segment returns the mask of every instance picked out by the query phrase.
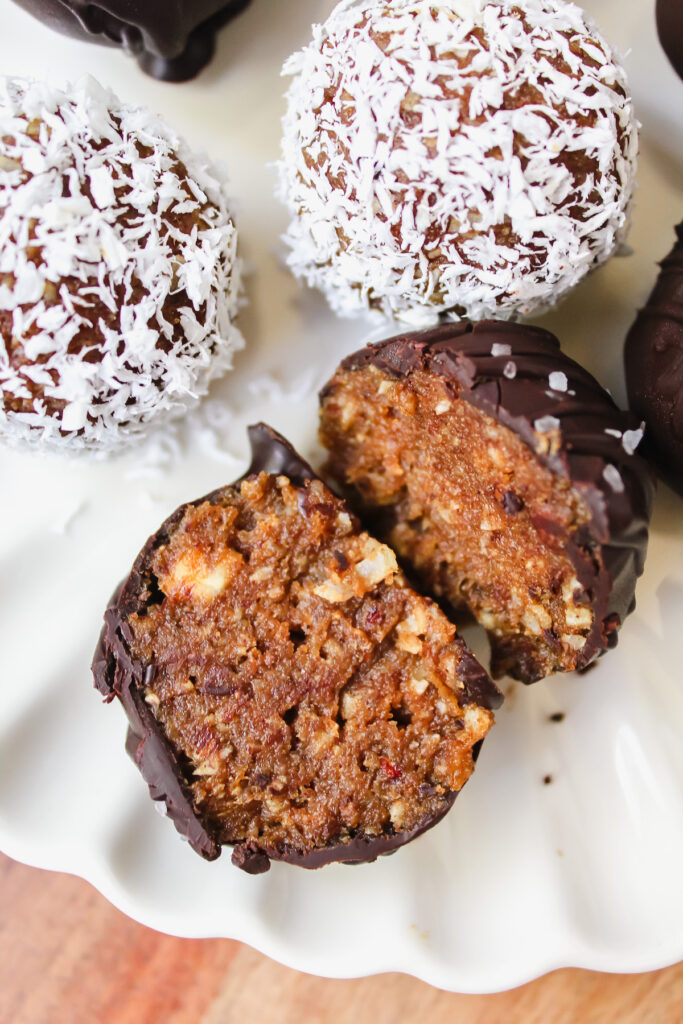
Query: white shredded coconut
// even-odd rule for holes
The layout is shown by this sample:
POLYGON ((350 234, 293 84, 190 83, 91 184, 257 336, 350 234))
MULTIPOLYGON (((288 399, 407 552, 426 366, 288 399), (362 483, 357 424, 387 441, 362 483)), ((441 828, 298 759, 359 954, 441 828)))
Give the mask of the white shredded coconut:
POLYGON ((510 356, 512 352, 511 346, 509 344, 493 343, 491 347, 491 355, 494 357, 510 356))
POLYGON ((534 429, 540 433, 548 433, 560 428, 560 420, 552 415, 546 415, 534 421, 534 429))
POLYGON ((637 449, 644 436, 644 423, 640 428, 632 430, 628 430, 623 433, 622 440, 622 446, 628 455, 633 455, 637 449))
POLYGON ((626 235, 637 153, 637 128, 623 70, 609 47, 576 5, 558 0, 422 0, 342 0, 323 26, 315 25, 312 44, 289 58, 282 73, 293 76, 283 126, 283 156, 279 166, 280 192, 293 218, 286 237, 292 271, 325 292, 333 308, 344 316, 373 309, 416 325, 433 322, 444 310, 474 319, 526 315, 553 304, 593 267, 607 260, 626 235))
POLYGON ((605 428, 604 431, 607 434, 616 438, 622 438, 622 431, 615 428, 605 428))
POLYGON ((565 373, 561 371, 554 371, 549 374, 549 383, 551 390, 559 392, 566 392, 568 388, 568 379, 565 373))
POLYGON ((237 233, 226 204, 223 174, 203 156, 194 154, 174 132, 148 110, 124 104, 89 77, 62 91, 42 83, 0 78, 0 310, 12 326, 0 332, 0 436, 12 443, 71 452, 82 450, 111 451, 133 440, 151 422, 179 415, 206 393, 210 381, 231 366, 233 353, 245 344, 233 321, 239 303, 240 265, 236 253, 237 233))
POLYGON ((517 372, 517 367, 515 361, 509 360, 505 365, 503 371, 504 377, 511 380, 515 379, 517 372))
POLYGON ((603 477, 615 493, 622 493, 625 489, 623 480, 616 466, 609 464, 603 468, 603 477))

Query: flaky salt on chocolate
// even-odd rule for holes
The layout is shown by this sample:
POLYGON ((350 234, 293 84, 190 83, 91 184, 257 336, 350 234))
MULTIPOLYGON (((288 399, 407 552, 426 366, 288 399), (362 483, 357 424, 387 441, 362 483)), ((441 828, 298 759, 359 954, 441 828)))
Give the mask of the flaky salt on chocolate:
POLYGON ((519 318, 555 303, 591 269, 609 258, 626 235, 636 165, 637 126, 624 72, 613 51, 578 7, 563 0, 347 0, 337 6, 323 26, 315 26, 311 44, 288 60, 283 73, 293 76, 283 128, 283 156, 280 166, 281 193, 292 218, 286 237, 291 269, 310 285, 322 289, 336 312, 346 315, 373 310, 418 326, 436 322, 438 316, 519 318))
POLYGON ((335 861, 371 861, 420 835, 443 817, 472 771, 479 747, 503 698, 437 606, 408 588, 392 551, 361 530, 357 521, 280 436, 261 424, 249 430, 255 459, 247 475, 232 485, 180 508, 147 543, 109 608, 93 668, 98 690, 123 702, 130 724, 128 747, 156 800, 163 801, 178 829, 206 859, 216 858, 224 844, 234 845, 233 862, 251 874, 267 870, 271 858, 313 868, 335 861))
POLYGON ((87 449, 106 453, 129 443, 151 423, 182 414, 206 392, 211 380, 229 368, 243 340, 234 324, 241 281, 236 229, 226 203, 221 173, 146 109, 126 105, 90 78, 62 91, 38 82, 0 79, 0 440, 72 454, 87 449))
POLYGON ((392 546, 426 591, 474 614, 490 635, 493 676, 507 673, 529 684, 555 671, 579 670, 616 642, 618 629, 634 606, 635 584, 644 564, 654 483, 647 466, 635 452, 644 431, 620 410, 594 378, 560 351, 557 339, 547 331, 489 320, 476 324, 452 324, 371 345, 346 359, 321 394, 321 440, 329 451, 327 470, 345 489, 373 532, 392 546))

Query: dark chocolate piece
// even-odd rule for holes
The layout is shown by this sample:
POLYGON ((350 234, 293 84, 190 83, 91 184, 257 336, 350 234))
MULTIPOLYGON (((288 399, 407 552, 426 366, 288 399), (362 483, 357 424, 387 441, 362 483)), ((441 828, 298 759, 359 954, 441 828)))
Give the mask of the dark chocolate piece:
MULTIPOLYGON (((131 652, 133 636, 128 617, 159 602, 162 593, 150 585, 148 567, 152 553, 167 543, 188 509, 217 501, 226 492, 224 487, 205 497, 181 506, 144 545, 130 574, 112 596, 92 665, 95 686, 108 702, 118 697, 129 719, 127 749, 148 785, 152 799, 164 802, 178 832, 185 836, 194 850, 209 861, 218 858, 224 841, 215 822, 205 820, 195 804, 188 782, 188 766, 166 737, 143 696, 142 688, 154 679, 155 666, 142 664, 131 652)), ((346 863, 370 862, 397 849, 436 824, 448 812, 458 793, 446 790, 439 810, 410 831, 384 834, 373 837, 359 833, 348 840, 302 853, 294 848, 265 846, 252 841, 234 844, 232 862, 247 873, 258 874, 268 870, 272 859, 314 869, 339 860, 346 863)), ((280 435, 263 423, 248 428, 253 457, 249 470, 232 487, 263 472, 274 475, 285 475, 297 488, 318 477, 311 468, 280 435)), ((462 656, 457 670, 464 687, 458 698, 463 707, 473 703, 490 710, 500 706, 503 697, 460 638, 455 637, 462 656)), ((479 754, 481 740, 471 749, 474 761, 479 754)))
POLYGON ((53 29, 76 38, 111 46, 119 46, 136 58, 141 69, 153 77, 167 81, 180 82, 193 78, 212 58, 215 47, 215 37, 220 28, 244 9, 251 0, 187 0, 101 0, 96 4, 78 0, 14 0, 23 8, 53 29))
MULTIPOLYGON (((624 358, 630 408, 646 422, 645 453, 650 456, 662 478, 683 497, 683 221, 676 229, 677 240, 671 252, 662 262, 658 279, 645 307, 640 311, 626 339, 624 358)), ((679 9, 683 18, 683 3, 679 9)))
MULTIPOLYGON (((369 346, 343 360, 341 370, 355 370, 371 365, 398 379, 422 369, 457 385, 457 395, 518 435, 544 466, 570 481, 587 506, 592 519, 566 539, 565 549, 594 611, 593 626, 579 658, 579 670, 617 642, 617 630, 635 606, 635 584, 643 570, 655 483, 645 461, 624 443, 623 433, 639 425, 617 407, 597 381, 586 370, 561 352, 558 340, 545 330, 525 325, 489 320, 474 324, 466 321, 444 324, 430 330, 408 333, 369 346), (559 428, 552 434, 559 439, 544 452, 538 448, 535 426, 551 416, 559 428), (563 373, 567 380, 566 390, 552 390, 549 379, 552 373, 563 373)), ((531 663, 521 667, 519 678, 528 683, 538 678, 531 663)), ((514 515, 518 502, 503 496, 504 511, 514 515)), ((504 638, 497 638, 499 661, 505 660, 504 638)), ((321 405, 332 391, 332 382, 321 391, 321 405)), ((543 526, 550 531, 556 526, 548 521, 543 526)))
POLYGON ((673 67, 681 79, 683 79, 683 2, 679 0, 656 0, 656 21, 659 40, 673 67))

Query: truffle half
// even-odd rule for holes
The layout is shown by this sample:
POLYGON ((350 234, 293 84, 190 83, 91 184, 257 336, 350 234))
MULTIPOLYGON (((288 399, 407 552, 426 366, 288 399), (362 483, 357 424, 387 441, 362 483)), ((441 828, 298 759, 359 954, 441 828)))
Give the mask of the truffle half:
POLYGON ((658 279, 645 307, 640 311, 627 337, 625 347, 625 368, 630 408, 646 422, 646 452, 651 457, 663 479, 683 496, 683 221, 676 229, 677 238, 672 250, 662 262, 658 279))
POLYGON ((0 440, 71 453, 85 449, 109 451, 128 443, 152 421, 180 414, 206 393, 210 381, 231 366, 233 353, 244 344, 233 322, 238 303, 240 268, 236 254, 237 236, 218 173, 204 158, 197 157, 171 129, 145 109, 124 105, 90 78, 63 92, 37 82, 4 79, 0 81, 0 440))
POLYGON ((234 844, 233 862, 253 874, 267 869, 271 858, 314 868, 333 861, 371 861, 416 837, 443 817, 472 771, 478 744, 491 726, 500 695, 437 605, 409 589, 391 550, 361 531, 356 520, 279 435, 262 425, 250 429, 255 461, 245 478, 177 511, 146 544, 110 606, 93 666, 97 688, 108 698, 120 698, 130 720, 129 748, 156 800, 164 800, 177 828, 206 859, 217 857, 223 844, 234 844))
POLYGON ((250 0, 180 0, 143 0, 102 0, 98 3, 91 3, 86 0, 14 0, 22 7, 51 28, 71 36, 91 42, 120 47, 136 58, 141 69, 151 76, 168 81, 184 81, 197 75, 213 56, 216 32, 247 6, 250 0))
POLYGON ((368 347, 345 360, 321 395, 321 440, 329 451, 328 471, 345 489, 377 535, 391 545, 425 591, 470 611, 489 632, 494 677, 507 673, 529 684, 555 671, 579 670, 616 641, 616 632, 634 605, 634 589, 644 564, 653 486, 646 464, 634 452, 643 434, 587 372, 561 353, 556 338, 544 330, 492 321, 475 324, 448 324, 430 331, 405 335, 368 347))
POLYGON ((334 309, 345 315, 374 309, 417 326, 435 322, 442 311, 458 318, 519 318, 555 303, 591 269, 609 258, 627 232, 637 150, 637 126, 624 72, 613 52, 576 5, 559 0, 347 0, 337 6, 323 26, 315 26, 313 42, 289 60, 284 71, 293 76, 284 123, 281 193, 293 218, 286 237, 293 272, 324 292, 334 309))

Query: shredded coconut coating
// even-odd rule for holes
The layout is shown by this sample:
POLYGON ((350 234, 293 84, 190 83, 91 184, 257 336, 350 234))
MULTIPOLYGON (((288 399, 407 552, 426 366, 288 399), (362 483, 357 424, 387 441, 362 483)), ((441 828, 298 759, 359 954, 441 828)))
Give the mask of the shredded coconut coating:
POLYGON ((207 391, 210 380, 231 366, 233 353, 245 344, 233 322, 240 294, 240 264, 236 254, 237 232, 226 204, 222 173, 204 157, 193 154, 183 140, 148 110, 124 104, 88 77, 62 91, 41 83, 12 79, 0 79, 0 438, 12 444, 65 452, 114 450, 133 440, 150 421, 181 414, 207 391))
POLYGON ((293 272, 325 293, 333 309, 344 316, 372 310, 418 325, 429 324, 446 311, 454 318, 518 318, 551 306, 592 268, 608 259, 626 235, 636 165, 637 127, 624 72, 611 50, 575 4, 555 0, 343 0, 323 26, 315 26, 312 44, 289 59, 282 73, 295 76, 288 93, 279 189, 293 219, 285 238, 293 272))

